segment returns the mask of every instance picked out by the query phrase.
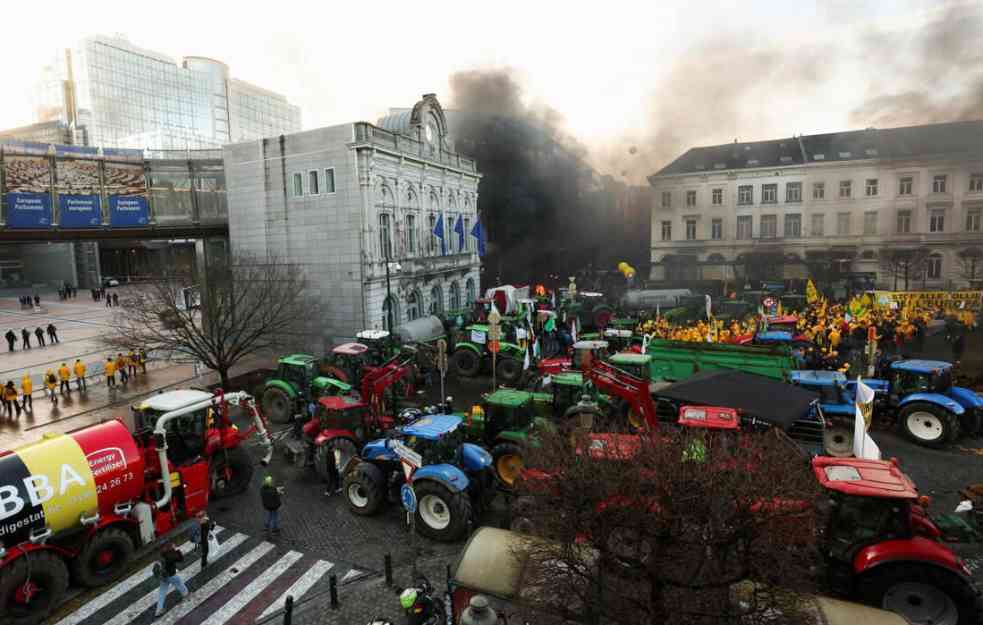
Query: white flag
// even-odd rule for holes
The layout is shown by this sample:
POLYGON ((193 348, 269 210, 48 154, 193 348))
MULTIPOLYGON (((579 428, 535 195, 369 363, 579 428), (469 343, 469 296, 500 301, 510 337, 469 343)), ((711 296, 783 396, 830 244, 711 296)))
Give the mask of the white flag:
POLYGON ((524 361, 523 366, 523 370, 528 370, 530 366, 530 359, 528 347, 525 351, 524 361))
POLYGON ((708 320, 712 317, 712 300, 710 294, 705 294, 706 313, 708 320))
POLYGON ((577 341, 577 320, 575 316, 572 320, 571 329, 572 340, 575 344, 577 341))
POLYGON ((856 458, 873 459, 881 459, 881 453, 877 445, 867 432, 872 414, 874 395, 873 389, 863 383, 858 376, 855 405, 855 417, 853 451, 856 458))

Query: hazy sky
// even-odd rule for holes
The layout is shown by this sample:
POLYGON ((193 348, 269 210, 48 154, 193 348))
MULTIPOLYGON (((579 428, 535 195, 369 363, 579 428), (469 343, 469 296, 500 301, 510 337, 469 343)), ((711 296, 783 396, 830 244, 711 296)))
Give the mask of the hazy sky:
MULTIPOLYGON (((607 144, 616 137, 630 137, 656 122, 660 110, 677 97, 700 98, 688 92, 679 72, 703 74, 702 59, 714 57, 712 71, 725 74, 730 83, 755 85, 761 58, 719 51, 768 51, 771 59, 789 59, 767 89, 707 94, 707 108, 693 114, 713 117, 714 96, 735 100, 727 104, 736 110, 713 135, 754 139, 758 133, 792 134, 849 128, 851 111, 862 104, 874 84, 889 78, 864 55, 862 41, 870 31, 896 33, 902 43, 946 8, 980 3, 906 0, 652 1, 560 2, 540 0, 393 2, 245 2, 165 0, 156 2, 51 0, 41 3, 5 2, 2 12, 5 51, 0 92, 0 129, 33 122, 30 89, 44 64, 58 51, 86 34, 123 33, 135 44, 175 56, 200 55, 225 60, 234 76, 280 92, 301 106, 305 128, 361 119, 372 121, 390 106, 411 106, 423 92, 435 92, 449 106, 448 76, 457 70, 507 66, 515 70, 529 103, 548 105, 563 115, 568 132, 590 146, 607 144), (806 49, 814 77, 795 77, 787 90, 773 84, 802 63, 797 57, 806 49)), ((717 79, 694 75, 694 88, 704 90, 717 79)))

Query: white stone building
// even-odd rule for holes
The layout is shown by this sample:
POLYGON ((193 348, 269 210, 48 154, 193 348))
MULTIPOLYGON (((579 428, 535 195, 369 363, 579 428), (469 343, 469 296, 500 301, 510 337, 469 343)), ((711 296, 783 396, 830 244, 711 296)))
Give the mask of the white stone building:
POLYGON ((378 126, 361 121, 224 147, 228 191, 230 239, 233 250, 273 256, 300 266, 323 302, 326 313, 322 326, 325 345, 351 339, 359 329, 388 328, 388 304, 396 325, 429 313, 464 308, 480 294, 478 240, 470 234, 477 221, 477 192, 480 176, 474 162, 455 153, 441 106, 434 95, 427 94, 409 111, 381 119, 378 126), (445 249, 432 233, 437 220, 444 220, 445 249), (386 257, 390 258, 387 301, 386 257))
POLYGON ((804 278, 808 268, 803 262, 825 254, 836 259, 843 273, 866 273, 882 287, 894 288, 894 272, 883 261, 898 250, 926 250, 930 255, 924 272, 910 278, 910 288, 948 288, 967 284, 965 252, 983 246, 983 120, 889 129, 876 129, 693 148, 649 179, 653 192, 651 247, 653 280, 742 279, 741 260, 756 255, 777 259, 765 267, 765 279, 804 278))

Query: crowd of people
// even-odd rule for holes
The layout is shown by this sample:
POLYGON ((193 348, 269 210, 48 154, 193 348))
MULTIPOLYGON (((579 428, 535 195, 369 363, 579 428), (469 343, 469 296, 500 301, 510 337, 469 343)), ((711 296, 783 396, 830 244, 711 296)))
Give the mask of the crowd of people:
MULTIPOLYGON (((57 328, 53 323, 49 323, 46 329, 42 329, 39 325, 33 333, 36 338, 36 343, 37 347, 45 347, 49 344, 53 345, 60 342, 57 333, 57 328), (48 338, 48 343, 45 340, 45 334, 48 338)), ((10 329, 5 335, 8 345, 8 351, 15 351, 18 340, 21 342, 22 349, 31 349, 31 332, 26 328, 22 328, 19 339, 15 330, 10 329)))

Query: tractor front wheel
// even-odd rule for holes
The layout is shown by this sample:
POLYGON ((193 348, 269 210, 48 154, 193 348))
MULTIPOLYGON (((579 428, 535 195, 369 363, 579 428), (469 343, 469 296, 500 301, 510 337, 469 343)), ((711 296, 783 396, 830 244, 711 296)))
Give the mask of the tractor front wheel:
POLYGON ((413 485, 417 496, 418 503, 415 521, 417 531, 425 537, 442 542, 454 542, 464 537, 471 522, 471 503, 466 491, 452 492, 446 487, 436 482, 422 481, 413 485))
POLYGON ((960 431, 959 420, 957 416, 941 407, 926 402, 916 402, 903 407, 899 414, 899 420, 902 431, 911 440, 920 445, 933 448, 940 448, 958 439, 960 431))
POLYGON ((863 577, 859 586, 864 602, 900 614, 912 623, 930 623, 934 625, 968 625, 981 622, 980 606, 974 590, 955 573, 934 567, 908 562, 874 569, 863 577))
POLYGON ((455 372, 458 376, 471 378, 477 376, 481 367, 481 359, 474 352, 469 349, 458 349, 453 356, 453 364, 455 372))
POLYGON ((502 442, 494 446, 491 451, 495 476, 503 487, 510 490, 514 489, 524 467, 523 451, 519 445, 509 442, 502 442))
POLYGON ((262 401, 263 412, 270 421, 277 424, 285 424, 290 422, 293 415, 293 401, 283 389, 275 386, 270 386, 263 392, 262 401))
POLYGON ((18 558, 0 569, 0 625, 35 625, 40 622, 59 604, 67 589, 69 580, 68 571, 63 561, 52 552, 42 551, 27 554, 18 558))
POLYGON ((251 481, 254 470, 252 459, 240 446, 231 449, 217 452, 211 462, 211 484, 210 495, 219 498, 242 493, 247 489, 251 481))
POLYGON ((823 433, 823 446, 826 454, 833 457, 848 457, 853 455, 853 444, 854 436, 852 422, 849 426, 845 423, 837 420, 833 425, 825 429, 823 433))
POLYGON ((352 512, 361 516, 369 516, 377 513, 385 501, 385 477, 379 467, 367 462, 361 462, 349 473, 345 477, 343 483, 343 491, 349 507, 352 512))
POLYGON ((509 357, 499 357, 496 367, 496 373, 499 382, 514 386, 516 382, 518 382, 522 376, 523 370, 521 362, 515 358, 509 357))

